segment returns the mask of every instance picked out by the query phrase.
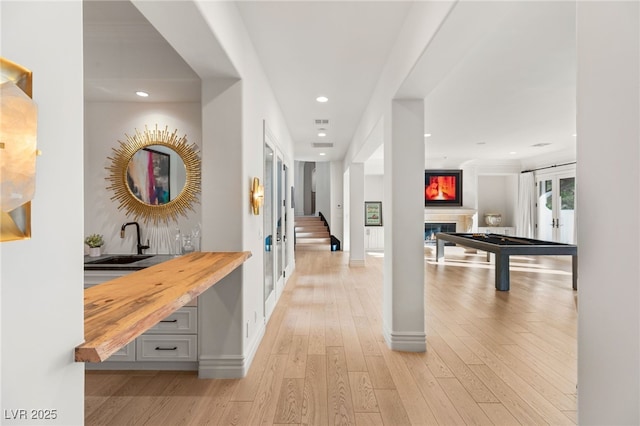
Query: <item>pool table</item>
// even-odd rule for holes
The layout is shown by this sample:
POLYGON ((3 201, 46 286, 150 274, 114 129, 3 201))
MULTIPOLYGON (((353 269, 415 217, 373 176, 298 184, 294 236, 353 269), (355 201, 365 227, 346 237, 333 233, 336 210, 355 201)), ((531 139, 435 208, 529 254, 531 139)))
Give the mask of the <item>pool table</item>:
POLYGON ((458 245, 482 250, 487 252, 487 261, 491 260, 489 253, 495 253, 495 288, 500 291, 508 291, 510 288, 509 255, 572 255, 573 290, 577 290, 577 246, 573 245, 498 234, 472 233, 448 233, 442 232, 436 234, 436 261, 444 260, 444 246, 446 241, 458 245))

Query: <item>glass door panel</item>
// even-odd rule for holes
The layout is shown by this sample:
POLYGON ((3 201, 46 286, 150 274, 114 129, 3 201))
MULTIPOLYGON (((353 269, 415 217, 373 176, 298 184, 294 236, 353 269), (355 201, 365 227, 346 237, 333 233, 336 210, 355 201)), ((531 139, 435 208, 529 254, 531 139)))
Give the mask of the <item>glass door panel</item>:
POLYGON ((282 172, 283 168, 283 163, 282 158, 278 155, 277 162, 277 166, 276 199, 276 206, 275 210, 276 216, 276 264, 277 296, 283 287, 283 246, 284 226, 283 185, 283 176, 282 172))
POLYGON ((553 231, 555 223, 553 216, 553 203, 552 180, 548 179, 538 181, 538 199, 537 203, 538 205, 537 209, 538 213, 537 222, 537 238, 541 240, 552 241, 553 239, 553 231))
POLYGON ((558 201, 559 212, 556 221, 556 226, 558 234, 557 242, 574 244, 575 208, 575 177, 566 177, 564 178, 559 178, 559 203, 558 201))
POLYGON ((282 260, 283 269, 285 273, 288 265, 289 257, 287 239, 287 234, 288 226, 290 218, 288 214, 287 214, 290 208, 291 201, 289 196, 290 192, 288 181, 288 168, 286 164, 284 164, 282 173, 284 182, 283 189, 283 202, 284 214, 283 235, 283 239, 284 247, 283 251, 282 260))
POLYGON ((275 295, 274 264, 273 233, 273 198, 274 194, 273 189, 273 172, 274 154, 273 150, 269 145, 265 144, 264 151, 264 202, 263 209, 264 243, 264 288, 265 318, 269 317, 275 305, 275 295))
POLYGON ((538 181, 537 220, 537 231, 536 238, 543 240, 571 244, 575 242, 574 232, 575 222, 575 177, 572 173, 568 174, 564 173, 549 177, 540 178, 538 181))

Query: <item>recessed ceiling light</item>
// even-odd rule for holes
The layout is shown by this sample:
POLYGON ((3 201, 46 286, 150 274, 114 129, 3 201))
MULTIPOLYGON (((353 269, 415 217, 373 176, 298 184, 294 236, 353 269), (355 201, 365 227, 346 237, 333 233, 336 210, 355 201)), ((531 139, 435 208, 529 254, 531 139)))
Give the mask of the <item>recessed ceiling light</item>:
POLYGON ((577 137, 577 134, 575 133, 572 134, 573 137, 577 137))
POLYGON ((425 132, 424 137, 429 137, 432 135, 430 133, 426 133, 425 132))
POLYGON ((324 132, 319 132, 318 135, 320 137, 325 137, 326 135, 326 133, 324 132))
POLYGON ((150 95, 146 92, 142 91, 137 91, 136 94, 137 95, 141 97, 147 97, 150 95))
POLYGON ((321 156, 325 156, 327 154, 323 152, 318 154, 321 156))
POLYGON ((516 153, 517 152, 513 151, 508 154, 512 155, 515 155, 516 153))
POLYGON ((328 98, 324 96, 320 96, 316 98, 316 101, 322 103, 324 103, 328 101, 328 98))

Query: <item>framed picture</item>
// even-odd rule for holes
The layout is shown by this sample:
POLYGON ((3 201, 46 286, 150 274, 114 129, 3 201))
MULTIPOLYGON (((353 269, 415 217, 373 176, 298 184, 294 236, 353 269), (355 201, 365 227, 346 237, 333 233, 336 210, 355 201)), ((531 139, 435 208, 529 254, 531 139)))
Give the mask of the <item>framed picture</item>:
POLYGON ((424 193, 425 207, 436 206, 462 206, 462 170, 425 170, 425 191, 424 193))
POLYGON ((378 201, 365 201, 365 226, 382 226, 382 202, 378 201))
POLYGON ((166 153, 146 148, 137 151, 132 157, 127 168, 127 183, 132 193, 140 200, 144 203, 151 205, 158 205, 167 204, 170 200, 170 155, 166 153))

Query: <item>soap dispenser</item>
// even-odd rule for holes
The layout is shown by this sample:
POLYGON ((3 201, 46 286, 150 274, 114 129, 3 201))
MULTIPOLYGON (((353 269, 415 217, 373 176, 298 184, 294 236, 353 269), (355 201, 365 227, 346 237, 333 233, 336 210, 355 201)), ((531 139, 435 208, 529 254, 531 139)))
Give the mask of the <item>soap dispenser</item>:
POLYGON ((179 257, 182 253, 182 238, 181 233, 179 228, 177 227, 175 232, 174 249, 174 255, 179 257))

